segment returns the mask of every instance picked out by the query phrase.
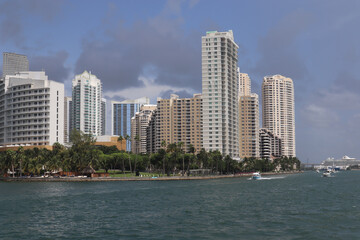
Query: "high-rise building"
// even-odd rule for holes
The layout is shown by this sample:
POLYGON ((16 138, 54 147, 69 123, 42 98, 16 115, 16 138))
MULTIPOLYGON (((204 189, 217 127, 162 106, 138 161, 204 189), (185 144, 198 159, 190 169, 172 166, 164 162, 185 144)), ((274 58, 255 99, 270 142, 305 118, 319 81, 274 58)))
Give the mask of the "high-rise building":
POLYGON ((227 32, 220 32, 214 31, 208 32, 202 38, 202 83, 203 115, 203 147, 208 151, 213 151, 218 150, 224 155, 229 155, 235 159, 239 159, 239 146, 238 113, 239 109, 238 104, 239 81, 237 71, 238 59, 237 55, 238 51, 238 46, 234 40, 233 33, 231 30, 227 32))
POLYGON ((184 151, 188 153, 190 144, 194 147, 196 152, 200 151, 202 147, 202 123, 201 119, 202 101, 201 94, 194 94, 193 98, 182 98, 172 93, 170 99, 164 99, 158 98, 157 104, 157 108, 149 124, 148 133, 148 148, 152 152, 157 152, 162 146, 162 142, 165 140, 166 144, 182 142, 184 151))
POLYGON ((240 72, 240 68, 238 68, 239 87, 239 95, 242 96, 250 96, 251 92, 251 80, 248 74, 246 73, 242 73, 240 72))
POLYGON ((157 113, 157 109, 156 108, 153 112, 149 121, 149 125, 148 125, 146 133, 147 135, 146 141, 146 145, 147 153, 154 153, 158 151, 157 147, 156 146, 156 141, 157 137, 156 136, 157 132, 156 131, 157 113))
POLYGON ((86 134, 91 134, 94 136, 101 136, 102 132, 102 84, 100 80, 94 75, 87 71, 84 71, 82 74, 76 75, 72 82, 72 119, 71 130, 74 129, 79 130, 86 134))
POLYGON ((132 116, 131 123, 131 150, 132 152, 137 154, 141 153, 142 154, 146 154, 147 152, 147 129, 149 126, 149 124, 151 117, 157 106, 158 105, 142 105, 140 108, 140 112, 137 112, 133 118, 132 116))
POLYGON ((106 99, 104 98, 102 98, 102 130, 101 135, 105 135, 106 133, 106 99))
POLYGON ((24 71, 29 71, 29 62, 27 58, 27 56, 19 54, 13 53, 4 52, 3 55, 3 77, 5 77, 7 75, 14 75, 17 73, 24 71))
POLYGON ((282 144, 282 155, 296 157, 295 138, 295 120, 294 97, 293 79, 279 75, 265 76, 262 85, 262 110, 263 128, 268 128, 272 133, 281 138, 282 144))
POLYGON ((251 80, 247 73, 241 73, 238 67, 239 87, 239 148, 240 158, 251 157, 259 158, 259 104, 258 95, 254 93, 251 93, 251 80))
MULTIPOLYGON (((131 137, 131 118, 135 116, 135 113, 140 111, 141 105, 147 104, 147 106, 150 102, 149 97, 143 97, 138 99, 132 100, 127 100, 119 102, 113 101, 111 103, 111 109, 112 131, 111 135, 116 135, 125 137, 126 136, 131 137)), ((127 151, 131 151, 131 142, 129 139, 126 144, 127 151)))
POLYGON ((265 159, 277 158, 282 156, 281 141, 281 139, 270 131, 267 129, 263 128, 259 130, 259 138, 260 154, 260 158, 265 159))
POLYGON ((70 97, 65 97, 64 100, 64 143, 69 143, 70 132, 72 124, 72 113, 71 115, 72 107, 72 98, 70 97))
POLYGON ((259 158, 259 105, 258 94, 253 93, 249 95, 244 95, 239 97, 239 143, 240 158, 251 157, 259 158))
POLYGON ((27 71, 18 73, 14 75, 6 75, 1 83, 0 102, 0 146, 4 147, 25 146, 47 146, 52 145, 56 142, 63 144, 64 140, 64 84, 55 81, 49 80, 47 75, 43 71, 35 72, 31 72, 27 71))

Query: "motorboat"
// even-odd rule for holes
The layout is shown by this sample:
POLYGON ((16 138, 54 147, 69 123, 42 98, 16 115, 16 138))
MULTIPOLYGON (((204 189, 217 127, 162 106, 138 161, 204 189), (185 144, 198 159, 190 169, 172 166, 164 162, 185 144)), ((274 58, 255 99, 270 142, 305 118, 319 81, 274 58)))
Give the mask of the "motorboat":
POLYGON ((261 179, 261 174, 258 172, 256 172, 252 174, 252 178, 250 179, 254 180, 258 180, 261 179))
POLYGON ((332 171, 330 170, 326 170, 328 171, 323 172, 323 177, 331 177, 331 175, 332 171))

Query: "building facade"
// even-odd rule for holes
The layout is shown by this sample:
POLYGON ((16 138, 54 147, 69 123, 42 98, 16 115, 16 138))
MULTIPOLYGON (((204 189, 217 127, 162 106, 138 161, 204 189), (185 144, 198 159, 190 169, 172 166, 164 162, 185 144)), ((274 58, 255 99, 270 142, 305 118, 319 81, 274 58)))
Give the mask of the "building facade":
POLYGON ((7 75, 14 75, 20 72, 25 71, 29 71, 29 62, 27 56, 19 54, 13 53, 4 52, 3 55, 3 77, 5 77, 7 75))
POLYGON ((149 126, 149 123, 153 113, 156 109, 157 105, 142 105, 140 108, 140 112, 137 112, 133 118, 131 120, 131 150, 133 153, 140 154, 146 154, 147 152, 147 130, 149 126))
POLYGON ((70 132, 72 124, 72 113, 71 115, 72 107, 72 98, 70 97, 65 97, 64 100, 64 143, 69 143, 70 139, 69 140, 70 134, 70 132))
POLYGON ((282 149, 281 138, 280 138, 267 129, 263 128, 262 127, 259 131, 259 138, 260 154, 260 158, 265 159, 277 158, 282 156, 282 149))
POLYGON ((234 40, 232 30, 225 32, 220 32, 214 31, 208 32, 202 38, 202 72, 203 130, 203 146, 206 151, 213 151, 218 150, 224 155, 229 155, 235 159, 239 159, 239 151, 238 110, 239 112, 238 101, 239 83, 237 70, 238 60, 237 56, 238 50, 238 46, 234 40))
POLYGON ((253 93, 249 95, 244 95, 239 97, 239 144, 240 158, 246 158, 253 157, 257 158, 260 157, 259 142, 259 105, 258 94, 253 93))
POLYGON ((101 135, 105 135, 106 133, 106 104, 107 102, 105 98, 102 98, 102 130, 101 135))
MULTIPOLYGON (((146 104, 147 106, 150 102, 149 98, 143 97, 138 99, 132 100, 127 100, 119 102, 113 101, 111 102, 111 106, 112 134, 113 135, 123 136, 123 137, 127 136, 131 137, 131 118, 135 116, 135 113, 140 111, 140 106, 146 104)), ((129 139, 127 142, 127 151, 131 151, 131 142, 129 139)))
POLYGON ((158 98, 157 104, 157 108, 150 121, 147 134, 148 134, 148 150, 152 152, 156 152, 163 147, 163 142, 167 144, 183 142, 183 150, 188 153, 190 150, 189 146, 192 145, 197 153, 202 147, 202 101, 201 94, 194 94, 192 98, 182 98, 172 93, 170 99, 164 99, 158 98))
POLYGON ((56 141, 63 145, 64 141, 64 84, 50 80, 48 78, 43 71, 35 72, 21 72, 14 75, 6 75, 1 82, 0 103, 0 147, 28 146, 46 146, 53 145, 56 141))
POLYGON ((102 134, 102 91, 102 84, 100 80, 94 75, 87 71, 84 71, 82 74, 76 75, 72 82, 72 108, 71 113, 72 115, 71 130, 74 129, 82 131, 86 134, 90 134, 94 136, 101 136, 102 134))
POLYGON ((251 92, 251 80, 248 74, 246 73, 241 73, 239 67, 238 69, 239 87, 239 95, 242 96, 250 96, 251 92))
POLYGON ((263 127, 267 129, 277 136, 281 138, 282 142, 282 155, 290 157, 296 157, 295 138, 295 118, 294 95, 294 88, 292 79, 279 75, 265 76, 262 85, 262 111, 263 127))

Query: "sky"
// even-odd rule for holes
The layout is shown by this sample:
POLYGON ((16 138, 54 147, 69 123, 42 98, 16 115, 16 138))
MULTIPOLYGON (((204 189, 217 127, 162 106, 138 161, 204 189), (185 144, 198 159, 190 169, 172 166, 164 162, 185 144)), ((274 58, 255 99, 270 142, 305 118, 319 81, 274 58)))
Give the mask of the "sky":
POLYGON ((71 82, 75 75, 89 70, 103 81, 104 96, 108 101, 130 99, 148 96, 154 104, 157 97, 168 98, 172 92, 185 98, 201 92, 201 37, 211 30, 224 31, 232 30, 239 49, 238 57, 240 70, 251 76, 253 92, 260 94, 263 77, 267 75, 280 74, 293 79, 295 91, 296 145, 297 156, 302 162, 317 163, 329 157, 339 158, 346 155, 360 159, 360 93, 360 44, 360 0, 247 0, 151 0, 108 0, 10 0, 0 0, 0 51, 5 52, 13 52, 27 55, 30 62, 30 70, 45 70, 50 79, 57 81, 64 82, 67 96, 71 96, 71 82))

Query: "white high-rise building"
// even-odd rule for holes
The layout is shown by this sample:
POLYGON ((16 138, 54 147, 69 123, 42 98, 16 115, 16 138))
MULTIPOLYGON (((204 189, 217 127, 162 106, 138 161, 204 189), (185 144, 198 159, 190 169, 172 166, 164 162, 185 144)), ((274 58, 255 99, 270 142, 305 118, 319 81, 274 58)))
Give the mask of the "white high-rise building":
POLYGON ((106 133, 106 106, 107 102, 105 98, 102 98, 102 131, 101 135, 105 135, 106 133))
POLYGON ((141 153, 142 154, 146 154, 147 152, 147 129, 153 113, 156 109, 158 105, 142 105, 140 108, 140 112, 137 112, 133 118, 132 116, 131 123, 131 150, 132 152, 137 154, 141 153))
POLYGON ((30 71, 26 72, 21 72, 14 75, 6 75, 1 83, 0 102, 0 146, 4 147, 17 146, 36 146, 53 145, 55 142, 64 143, 64 84, 55 81, 49 80, 47 75, 42 71, 30 71))
POLYGON ((239 109, 238 105, 239 83, 237 70, 238 60, 238 45, 234 42, 233 31, 224 32, 211 31, 202 37, 202 84, 203 114, 203 147, 208 151, 213 151, 218 150, 224 155, 230 155, 232 158, 239 159, 238 113, 239 109))
POLYGON ((282 155, 296 157, 295 138, 295 120, 294 97, 294 88, 292 79, 279 75, 265 76, 262 85, 262 110, 263 128, 266 128, 276 135, 281 138, 281 143, 282 155))
POLYGON ((86 134, 91 134, 94 136, 101 136, 102 134, 102 84, 100 80, 94 75, 87 71, 84 71, 82 74, 76 75, 72 82, 72 122, 71 129, 80 130, 86 134))
POLYGON ((70 132, 72 124, 72 98, 70 97, 65 97, 64 100, 64 143, 68 143, 70 139, 69 140, 70 134, 70 132))
POLYGON ((29 62, 27 56, 19 54, 13 53, 4 52, 3 55, 3 77, 5 77, 7 75, 14 75, 20 72, 27 71, 29 71, 29 62))

